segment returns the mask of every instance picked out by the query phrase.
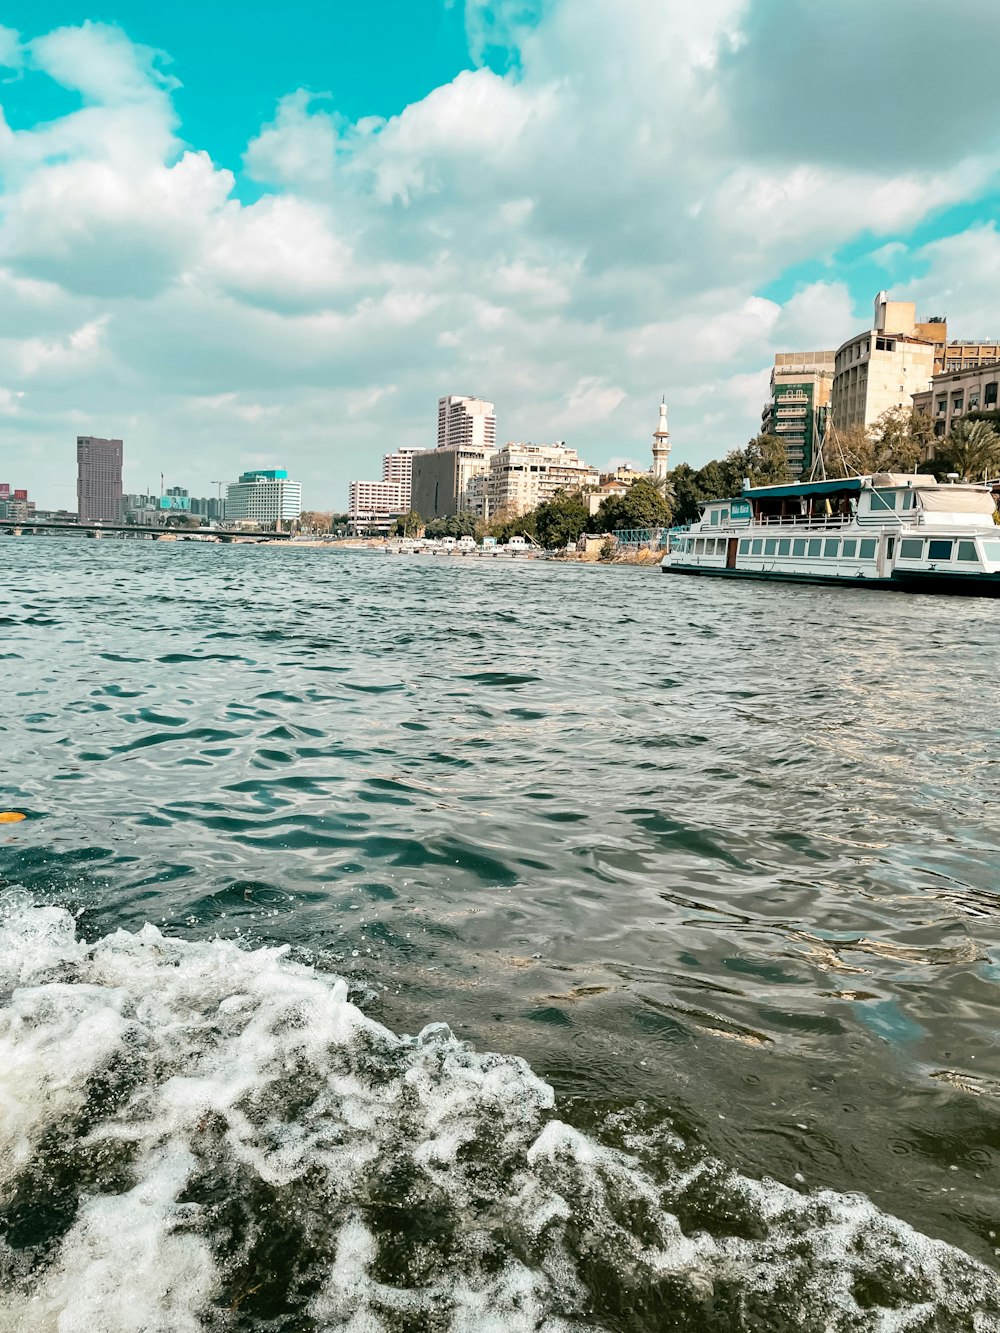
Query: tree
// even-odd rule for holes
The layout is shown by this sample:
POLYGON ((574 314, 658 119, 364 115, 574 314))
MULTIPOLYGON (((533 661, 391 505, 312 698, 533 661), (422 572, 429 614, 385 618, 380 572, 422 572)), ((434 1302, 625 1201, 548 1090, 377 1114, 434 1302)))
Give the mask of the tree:
POLYGON ((395 536, 408 538, 420 536, 424 528, 424 522, 420 515, 412 509, 405 514, 396 519, 393 531, 395 536))
POLYGON ((625 495, 605 497, 597 513, 597 526, 600 531, 613 531, 631 529, 650 529, 666 526, 671 520, 674 502, 674 494, 671 487, 661 487, 652 478, 640 477, 632 483, 625 495))
POLYGON ((299 520, 300 532, 327 533, 331 530, 332 513, 328 511, 311 511, 303 510, 299 520))
POLYGON ((570 493, 558 491, 547 501, 538 506, 534 512, 536 536, 541 545, 549 549, 561 548, 576 540, 588 528, 590 521, 589 507, 578 492, 570 493))
POLYGON ((425 536, 432 539, 437 539, 445 537, 475 536, 478 518, 473 514, 468 512, 434 519, 427 522, 424 531, 425 536))
POLYGON ((860 424, 839 428, 829 427, 824 444, 824 461, 827 475, 832 478, 888 472, 905 473, 915 471, 926 456, 933 440, 933 424, 928 417, 915 413, 904 407, 895 407, 887 410, 868 426, 860 424))
MULTIPOLYGON (((722 498, 711 495, 704 485, 703 474, 707 469, 696 470, 686 463, 677 465, 669 474, 669 480, 675 496, 675 507, 672 520, 678 524, 689 524, 698 520, 702 502, 709 498, 722 498)), ((713 464, 706 466, 718 466, 713 464)))
POLYGON ((750 441, 743 453, 746 464, 745 477, 749 477, 753 486, 775 485, 792 482, 794 478, 788 460, 784 441, 778 436, 762 433, 750 441))
POLYGON ((981 481, 1000 476, 1000 437, 989 422, 980 420, 974 421, 962 420, 953 429, 950 435, 938 446, 934 460, 934 469, 939 477, 951 473, 957 473, 965 481, 981 481))

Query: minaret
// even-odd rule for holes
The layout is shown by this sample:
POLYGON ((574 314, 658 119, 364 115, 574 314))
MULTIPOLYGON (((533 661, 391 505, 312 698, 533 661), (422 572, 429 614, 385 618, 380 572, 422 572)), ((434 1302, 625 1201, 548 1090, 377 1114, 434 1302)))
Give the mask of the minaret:
POLYGON ((670 441, 667 423, 667 409, 664 396, 659 407, 659 421, 658 428, 653 436, 652 452, 653 456, 652 475, 654 480, 659 481, 666 477, 670 450, 670 441))

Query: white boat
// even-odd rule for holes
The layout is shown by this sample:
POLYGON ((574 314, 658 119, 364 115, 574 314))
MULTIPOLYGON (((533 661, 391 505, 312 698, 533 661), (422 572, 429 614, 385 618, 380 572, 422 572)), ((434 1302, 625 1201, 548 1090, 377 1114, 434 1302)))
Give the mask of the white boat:
POLYGON ((915 474, 878 474, 843 479, 745 488, 738 498, 705 502, 699 521, 684 529, 672 529, 661 564, 662 572, 815 583, 844 583, 871 588, 1000 597, 1000 527, 994 526, 995 500, 988 486, 938 483, 934 477, 915 474))

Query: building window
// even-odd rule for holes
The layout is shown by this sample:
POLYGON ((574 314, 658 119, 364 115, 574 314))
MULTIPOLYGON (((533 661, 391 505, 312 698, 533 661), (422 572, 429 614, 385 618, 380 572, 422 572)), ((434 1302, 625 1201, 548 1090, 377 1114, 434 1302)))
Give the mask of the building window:
POLYGON ((998 381, 994 381, 985 384, 984 401, 984 406, 996 406, 997 402, 998 381))

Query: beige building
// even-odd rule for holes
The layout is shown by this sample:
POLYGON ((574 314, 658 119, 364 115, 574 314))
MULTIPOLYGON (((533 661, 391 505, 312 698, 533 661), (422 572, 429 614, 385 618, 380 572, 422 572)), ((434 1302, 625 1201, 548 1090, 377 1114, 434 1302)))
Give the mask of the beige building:
MULTIPOLYGON (((627 494, 632 481, 606 479, 602 476, 601 482, 595 489, 588 492, 586 498, 591 516, 596 515, 604 499, 611 497, 619 497, 627 494)), ((647 476, 649 474, 638 474, 647 476)))
POLYGON ((885 291, 876 296, 874 326, 842 344, 835 357, 830 409, 832 426, 842 429, 855 425, 869 425, 888 409, 911 405, 913 394, 927 389, 946 340, 947 326, 942 320, 931 320, 921 324, 916 321, 914 303, 890 302, 885 291))
POLYGON ((526 513, 552 497, 558 491, 577 491, 600 484, 600 472, 579 459, 577 452, 561 442, 547 445, 510 442, 493 454, 485 480, 486 513, 493 515, 502 512, 514 516, 526 513))
POLYGON ((934 375, 930 388, 913 394, 913 408, 916 413, 933 418, 935 436, 940 437, 947 435, 961 418, 970 412, 1000 410, 997 393, 1000 386, 1000 353, 993 362, 967 369, 934 375))

